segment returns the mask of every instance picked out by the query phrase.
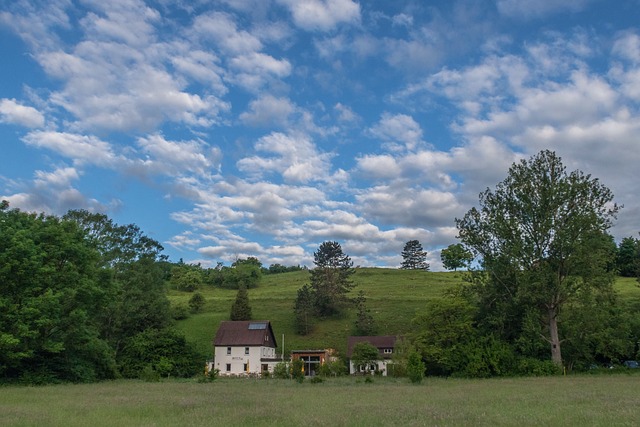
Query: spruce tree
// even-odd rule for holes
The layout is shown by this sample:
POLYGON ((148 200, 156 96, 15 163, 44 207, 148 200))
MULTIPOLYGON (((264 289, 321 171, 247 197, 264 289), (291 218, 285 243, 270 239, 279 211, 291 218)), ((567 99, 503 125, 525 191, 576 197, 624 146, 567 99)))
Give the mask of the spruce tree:
POLYGON ((411 240, 406 243, 402 252, 403 261, 401 265, 401 269, 410 269, 429 270, 429 264, 426 262, 427 252, 423 250, 421 243, 417 240, 411 240))
POLYGON ((239 289, 237 293, 235 301, 232 306, 231 309, 230 319, 233 321, 250 320, 252 319, 252 311, 249 302, 248 293, 246 288, 243 284, 239 289))

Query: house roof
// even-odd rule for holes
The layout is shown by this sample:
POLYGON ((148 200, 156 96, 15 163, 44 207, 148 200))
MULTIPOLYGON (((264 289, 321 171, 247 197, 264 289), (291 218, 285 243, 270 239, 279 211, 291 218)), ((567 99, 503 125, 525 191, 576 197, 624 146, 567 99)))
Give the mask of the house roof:
POLYGON ((348 339, 347 357, 351 358, 354 346, 361 342, 367 342, 371 344, 378 349, 382 355, 384 349, 394 349, 397 338, 396 336, 349 336, 348 339))
POLYGON ((258 320, 254 321, 225 321, 221 322, 214 339, 214 346, 258 346, 277 347, 276 339, 269 321, 263 320, 258 320))

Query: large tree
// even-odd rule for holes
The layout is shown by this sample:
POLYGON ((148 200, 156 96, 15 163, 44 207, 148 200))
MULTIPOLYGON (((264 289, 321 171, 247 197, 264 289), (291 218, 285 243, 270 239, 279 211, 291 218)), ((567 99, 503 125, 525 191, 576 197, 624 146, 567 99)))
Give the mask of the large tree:
POLYGON ((403 261, 401 265, 401 269, 408 269, 429 270, 429 265, 426 261, 427 256, 427 252, 423 250, 421 243, 417 240, 411 240, 406 243, 402 252, 403 261))
POLYGON ((338 242, 332 241, 328 241, 322 243, 314 254, 314 260, 315 268, 311 270, 310 275, 311 288, 313 293, 314 305, 317 315, 323 317, 338 314, 351 302, 347 295, 354 285, 350 278, 355 271, 350 257, 343 253, 341 246, 338 242))
POLYGON ((480 313, 496 332, 513 337, 522 326, 523 312, 530 318, 541 318, 545 327, 539 331, 549 345, 553 362, 562 365, 561 341, 558 325, 563 307, 569 302, 578 300, 587 292, 611 292, 612 276, 606 271, 611 261, 611 238, 606 234, 619 208, 614 202, 612 192, 597 180, 578 170, 568 173, 561 160, 553 151, 543 151, 528 159, 512 165, 505 180, 498 184, 494 190, 488 189, 480 194, 479 207, 470 209, 462 219, 455 219, 461 241, 479 257, 483 273, 476 275, 476 288, 481 302, 480 313))
POLYGON ((443 266, 447 269, 457 271, 458 268, 463 268, 468 266, 473 259, 471 252, 464 248, 463 244, 457 243, 459 244, 452 244, 447 247, 441 251, 441 258, 443 266))

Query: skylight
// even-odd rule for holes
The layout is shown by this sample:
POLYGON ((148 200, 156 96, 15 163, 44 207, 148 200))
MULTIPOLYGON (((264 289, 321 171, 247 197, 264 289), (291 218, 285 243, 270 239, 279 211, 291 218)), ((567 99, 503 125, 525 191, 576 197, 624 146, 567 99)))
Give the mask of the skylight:
POLYGON ((248 329, 251 330, 259 330, 266 329, 267 325, 267 323, 265 322, 255 322, 253 323, 249 323, 248 329))

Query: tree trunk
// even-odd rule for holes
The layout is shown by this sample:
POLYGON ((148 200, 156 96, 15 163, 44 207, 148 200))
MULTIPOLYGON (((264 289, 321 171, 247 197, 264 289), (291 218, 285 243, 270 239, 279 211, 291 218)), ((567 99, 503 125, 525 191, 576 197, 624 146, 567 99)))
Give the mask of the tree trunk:
POLYGON ((549 320, 549 327, 551 352, 551 356, 553 363, 559 366, 562 366, 562 360, 560 342, 558 331, 557 313, 555 307, 550 307, 548 312, 549 320))

